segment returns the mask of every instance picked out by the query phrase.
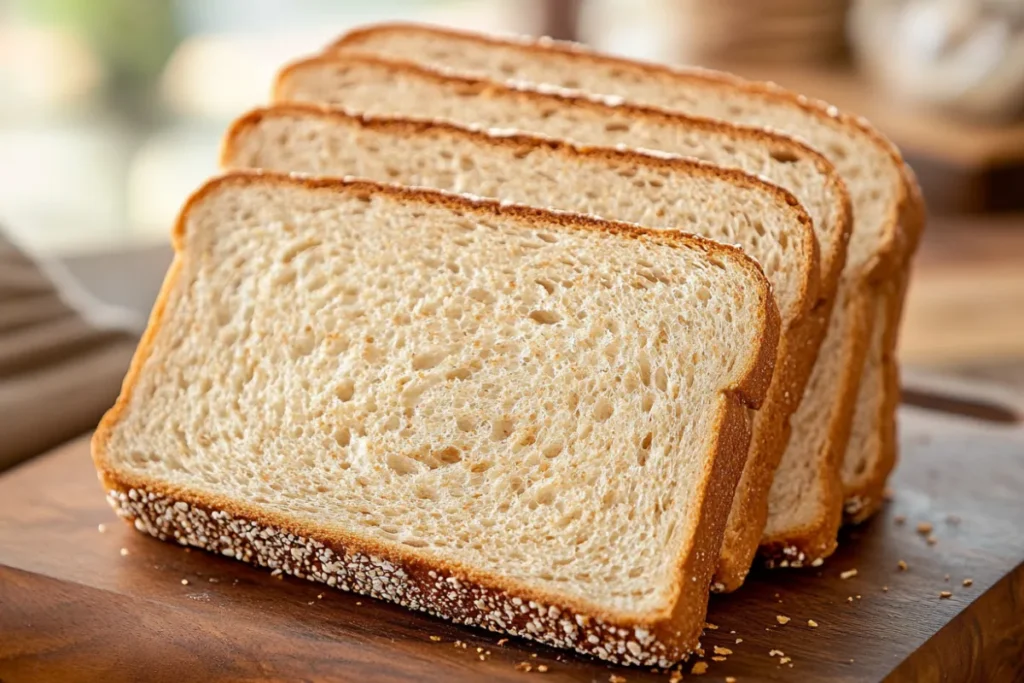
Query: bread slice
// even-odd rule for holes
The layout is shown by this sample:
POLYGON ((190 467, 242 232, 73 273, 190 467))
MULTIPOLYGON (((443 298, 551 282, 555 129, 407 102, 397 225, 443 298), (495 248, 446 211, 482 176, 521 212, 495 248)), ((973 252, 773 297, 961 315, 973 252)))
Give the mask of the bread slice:
MULTIPOLYGON (((791 325, 785 338, 803 338, 799 353, 780 354, 788 359, 776 375, 781 388, 783 375, 791 378, 781 396, 780 414, 790 415, 800 400, 827 325, 845 257, 851 221, 846 187, 823 157, 791 139, 760 131, 623 104, 615 106, 585 98, 508 89, 495 83, 451 78, 418 67, 344 54, 338 58, 318 58, 293 65, 280 74, 276 90, 277 99, 329 102, 357 112, 435 117, 459 122, 520 129, 591 145, 627 145, 688 156, 754 173, 792 191, 810 212, 821 247, 821 284, 818 298, 801 324, 791 325)), ((788 440, 789 422, 780 422, 781 430, 755 441, 753 456, 748 462, 731 514, 721 565, 715 579, 717 590, 731 590, 742 584, 762 536, 768 512, 768 488, 788 440)), ((833 548, 841 514, 839 470, 821 457, 829 429, 818 428, 813 441, 803 436, 789 458, 800 464, 789 468, 816 475, 832 504, 828 515, 795 537, 824 555, 833 548)), ((831 415, 839 413, 844 405, 822 403, 823 414, 814 415, 827 426, 831 415)), ((825 397, 850 404, 855 386, 846 394, 825 393, 825 397)), ((740 237, 750 245, 762 238, 755 230, 740 237)), ((837 336, 841 343, 850 343, 847 335, 837 336)))
MULTIPOLYGON (((843 477, 848 510, 859 508, 861 517, 877 508, 895 450, 893 412, 897 398, 893 383, 882 378, 897 375, 894 356, 901 302, 898 286, 893 286, 914 248, 924 224, 923 206, 915 205, 916 182, 895 148, 865 122, 771 84, 749 82, 726 74, 694 69, 680 70, 597 54, 573 45, 549 41, 518 41, 405 24, 385 24, 351 32, 328 49, 334 52, 353 50, 391 58, 404 59, 479 77, 542 84, 612 96, 693 115, 707 116, 740 124, 769 127, 805 140, 826 155, 839 171, 851 192, 856 220, 845 278, 855 284, 853 304, 858 315, 848 317, 846 329, 865 338, 856 345, 880 360, 878 364, 864 364, 864 356, 849 357, 827 374, 821 385, 840 388, 840 394, 850 394, 862 371, 879 390, 862 390, 855 401, 856 427, 848 447, 849 422, 835 425, 829 440, 845 464, 844 470, 862 473, 856 477, 843 477), (866 315, 869 319, 863 329, 850 325, 850 321, 866 315), (871 321, 886 320, 886 327, 876 328, 871 321)), ((804 507, 817 492, 790 485, 788 461, 784 463, 779 489, 773 494, 772 513, 766 534, 767 552, 802 563, 809 559, 797 544, 790 544, 777 523, 784 518, 790 528, 795 520, 774 513, 804 507)), ((811 396, 806 410, 816 412, 820 396, 811 396)), ((821 516, 827 507, 815 504, 808 509, 821 516)), ((814 516, 796 515, 809 521, 814 516)))
POLYGON ((706 608, 707 587, 750 435, 749 409, 762 403, 770 381, 780 322, 768 283, 757 264, 738 250, 700 238, 458 196, 358 181, 305 179, 269 174, 231 174, 208 183, 186 203, 173 234, 176 255, 117 403, 102 421, 92 441, 95 464, 114 509, 143 532, 452 619, 629 664, 670 665, 696 645, 706 608))

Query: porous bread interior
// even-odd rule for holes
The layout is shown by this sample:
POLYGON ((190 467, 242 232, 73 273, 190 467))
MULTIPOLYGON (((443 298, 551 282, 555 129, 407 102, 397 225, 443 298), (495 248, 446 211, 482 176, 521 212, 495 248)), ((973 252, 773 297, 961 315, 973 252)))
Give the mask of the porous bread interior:
POLYGON ((506 211, 465 213, 431 202, 341 190, 320 190, 253 180, 248 184, 223 184, 200 197, 187 213, 177 271, 148 350, 105 446, 107 466, 166 488, 237 500, 314 527, 502 577, 626 614, 647 614, 671 602, 678 562, 692 541, 700 491, 710 470, 716 420, 761 342, 763 279, 738 257, 706 256, 701 249, 518 218, 506 211))
POLYGON ((848 270, 853 276, 871 262, 885 238, 886 227, 895 221, 895 207, 903 181, 901 170, 888 151, 857 128, 808 112, 793 102, 771 99, 762 94, 723 86, 713 80, 694 78, 682 81, 646 71, 643 66, 593 61, 581 62, 572 55, 557 51, 532 52, 520 46, 500 43, 480 43, 470 38, 419 30, 385 30, 362 33, 350 48, 386 58, 402 59, 477 77, 553 85, 570 90, 620 97, 628 101, 692 115, 713 118, 733 123, 774 129, 809 143, 833 163, 850 190, 856 224, 849 245, 848 270))
POLYGON ((780 140, 775 147, 766 145, 763 138, 735 132, 730 133, 667 116, 636 116, 625 109, 580 101, 572 102, 556 96, 528 95, 505 89, 492 89, 480 95, 480 88, 468 88, 456 81, 438 81, 372 61, 356 59, 315 61, 297 65, 279 81, 277 100, 329 104, 360 114, 446 120, 464 126, 521 131, 585 145, 634 148, 691 157, 727 168, 735 168, 765 179, 793 193, 811 217, 819 243, 823 273, 831 271, 843 248, 838 225, 843 221, 842 202, 813 157, 800 153, 799 147, 780 140))
MULTIPOLYGON (((297 65, 279 80, 278 99, 328 103, 361 113, 442 118, 459 123, 526 130, 591 144, 621 144, 687 155, 755 172, 761 163, 765 177, 794 192, 814 219, 820 241, 835 232, 821 227, 835 225, 834 202, 824 190, 821 172, 805 164, 780 162, 761 141, 742 145, 729 136, 687 132, 683 125, 660 124, 649 118, 634 118, 615 107, 573 107, 552 96, 548 107, 538 105, 539 98, 516 95, 515 91, 493 88, 486 91, 419 75, 417 71, 391 67, 385 63, 349 58, 342 61, 316 60, 297 65)), ((860 158, 860 147, 874 148, 838 126, 834 131, 809 114, 793 114, 801 121, 788 121, 790 129, 809 118, 808 130, 829 138, 830 150, 818 148, 834 161, 842 161, 847 183, 859 182, 859 204, 854 207, 855 234, 861 236, 858 258, 851 243, 825 339, 798 409, 791 417, 793 432, 776 472, 769 496, 769 539, 819 523, 827 505, 836 507, 839 501, 826 501, 822 478, 835 475, 823 469, 828 450, 843 446, 831 443, 838 413, 851 410, 838 387, 851 361, 849 354, 829 352, 833 349, 844 350, 848 335, 864 334, 853 325, 845 310, 855 290, 863 295, 864 267, 878 246, 884 197, 891 197, 895 189, 878 175, 850 161, 860 158), (865 247, 864 231, 874 231, 876 242, 869 251, 865 247), (877 190, 879 199, 864 210, 864 203, 877 190)), ((728 114, 727 119, 755 123, 759 103, 738 98, 735 104, 728 99, 732 94, 709 89, 706 103, 688 108, 686 112, 702 115, 728 114)), ((784 109, 761 105, 766 116, 781 117, 784 109)))
MULTIPOLYGON (((889 268, 895 267, 894 253, 879 258, 880 251, 896 249, 898 210, 904 179, 900 163, 885 146, 857 127, 811 113, 787 98, 777 99, 699 77, 683 80, 648 71, 642 66, 623 62, 581 61, 569 53, 556 50, 535 52, 514 43, 480 42, 470 37, 400 26, 395 30, 372 30, 356 35, 350 48, 385 57, 404 59, 479 77, 555 85, 567 89, 612 96, 693 115, 706 116, 740 124, 766 126, 805 141, 829 158, 843 179, 851 196, 854 222, 843 280, 857 286, 880 261, 890 259, 889 268)), ((842 476, 845 489, 855 490, 883 457, 880 420, 892 419, 881 412, 887 401, 882 362, 865 362, 858 374, 865 386, 860 387, 853 403, 850 439, 843 447, 842 476)), ((780 462, 775 481, 779 487, 794 488, 802 477, 800 472, 821 459, 816 454, 840 445, 825 442, 807 450, 791 439, 793 445, 780 462)), ((816 369, 829 379, 812 385, 824 390, 805 395, 804 402, 823 403, 836 395, 832 389, 850 362, 843 360, 816 369)), ((769 516, 782 515, 787 521, 780 528, 806 527, 812 518, 795 516, 794 510, 771 503, 769 516)), ((872 331, 867 352, 874 358, 882 358, 887 330, 872 331)), ((877 300, 874 318, 885 318, 890 301, 877 300)), ((775 503, 801 495, 797 490, 774 492, 775 503)), ((813 507, 801 506, 803 510, 820 515, 813 507)))
POLYGON ((447 128, 363 123, 353 117, 268 111, 226 146, 227 166, 331 176, 351 175, 379 181, 467 193, 526 205, 558 209, 640 224, 646 227, 696 233, 729 244, 738 244, 761 265, 772 286, 784 325, 803 312, 800 296, 806 286, 809 252, 800 250, 808 229, 799 222, 795 211, 768 188, 743 186, 694 169, 689 163, 674 167, 625 155, 574 154, 569 148, 554 149, 542 145, 497 143, 479 134, 464 135, 447 128))

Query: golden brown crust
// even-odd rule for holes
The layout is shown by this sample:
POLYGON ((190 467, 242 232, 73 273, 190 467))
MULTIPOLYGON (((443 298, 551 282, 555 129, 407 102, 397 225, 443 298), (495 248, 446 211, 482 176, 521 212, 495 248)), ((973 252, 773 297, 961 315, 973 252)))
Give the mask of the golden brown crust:
MULTIPOLYGON (((719 418, 720 434, 698 494, 703 524, 696 529, 691 550, 718 547, 722 536, 709 517, 725 518, 724 503, 709 496, 717 484, 708 477, 729 475, 745 457, 746 447, 736 415, 745 415, 737 400, 760 404, 766 391, 779 330, 779 319, 769 285, 758 265, 738 250, 699 237, 651 231, 626 224, 432 192, 351 180, 299 178, 280 174, 235 172, 210 180, 188 199, 172 232, 176 254, 115 405, 105 414, 92 438, 92 456, 100 478, 116 510, 143 531, 213 550, 235 552, 231 544, 244 542, 236 532, 225 533, 227 546, 220 546, 220 536, 189 537, 191 527, 203 522, 222 532, 227 526, 214 524, 223 512, 255 532, 293 534, 281 552, 317 549, 356 562, 387 563, 401 571, 389 588, 416 590, 436 602, 416 607, 441 616, 494 629, 499 622, 487 622, 475 599, 507 607, 511 600, 529 601, 528 617, 544 627, 540 631, 512 629, 518 634, 617 661, 665 665, 685 655, 694 646, 702 617, 694 623, 678 623, 675 618, 693 619, 706 605, 706 597, 696 605, 671 605, 666 612, 652 615, 610 614, 587 601, 551 594, 449 562, 428 561, 411 548, 394 546, 342 532, 317 528, 286 516, 261 510, 249 503, 191 491, 118 470, 105 452, 113 430, 126 410, 140 373, 152 350, 156 334, 164 322, 165 308, 181 271, 187 218, 200 201, 227 185, 283 185, 359 195, 378 194, 448 207, 463 212, 508 216, 570 229, 599 230, 670 246, 697 249, 712 258, 731 258, 760 283, 761 321, 760 347, 737 387, 727 392, 719 418), (566 613, 578 626, 571 643, 544 620, 559 620, 566 613), (454 597, 441 604, 439 584, 454 597), (633 630, 629 639, 617 631, 619 627, 633 630), (175 523, 177 511, 184 516, 175 523)), ((675 583, 688 600, 697 600, 712 566, 705 555, 703 574, 697 560, 681 562, 675 583)), ((394 596, 353 580, 352 589, 388 599, 394 596)), ((319 559, 311 567, 323 573, 319 559)))
POLYGON ((896 413, 900 398, 899 371, 896 353, 901 318, 910 276, 911 262, 924 231, 927 219, 926 208, 918 182, 909 166, 903 165, 904 183, 911 199, 904 208, 900 223, 905 237, 904 260, 894 277, 883 283, 878 305, 885 307, 886 325, 883 339, 882 372, 883 393, 877 411, 876 423, 879 430, 879 451, 876 456, 867 458, 873 467, 860 486, 847 486, 844 490, 846 521, 856 524, 864 521, 873 515, 883 504, 885 484, 896 463, 898 448, 896 426, 896 413))

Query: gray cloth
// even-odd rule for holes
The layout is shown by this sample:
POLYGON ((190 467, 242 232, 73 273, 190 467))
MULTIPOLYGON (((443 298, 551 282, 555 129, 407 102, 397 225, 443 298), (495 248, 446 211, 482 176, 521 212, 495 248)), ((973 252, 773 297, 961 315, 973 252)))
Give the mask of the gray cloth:
POLYGON ((144 322, 142 316, 127 310, 101 304, 79 287, 61 265, 30 258, 0 232, 0 471, 90 430, 114 401, 144 322))

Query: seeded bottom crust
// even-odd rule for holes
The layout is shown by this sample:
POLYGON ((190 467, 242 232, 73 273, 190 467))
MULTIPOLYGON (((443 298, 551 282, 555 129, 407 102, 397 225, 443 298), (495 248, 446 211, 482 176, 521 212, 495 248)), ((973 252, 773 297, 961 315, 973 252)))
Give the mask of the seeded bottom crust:
POLYGON ((136 529, 164 541, 171 540, 308 580, 391 602, 461 624, 475 626, 578 652, 618 664, 669 667, 686 658, 688 653, 669 648, 647 629, 640 627, 624 628, 588 616, 464 582, 446 572, 403 567, 391 561, 368 554, 351 551, 216 510, 211 510, 140 489, 132 488, 125 490, 108 489, 106 498, 118 516, 134 525, 136 529))

